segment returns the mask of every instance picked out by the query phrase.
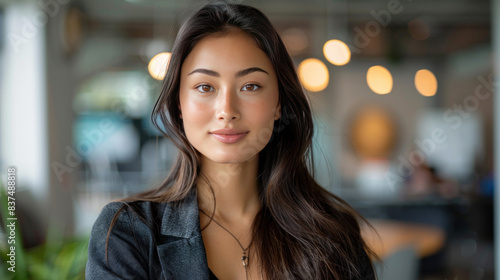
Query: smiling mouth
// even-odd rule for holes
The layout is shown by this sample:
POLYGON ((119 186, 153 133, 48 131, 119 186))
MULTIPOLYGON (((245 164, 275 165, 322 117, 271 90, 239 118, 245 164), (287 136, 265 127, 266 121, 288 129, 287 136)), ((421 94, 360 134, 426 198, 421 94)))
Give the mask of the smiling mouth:
POLYGON ((239 141, 245 137, 248 133, 249 132, 244 132, 246 133, 232 134, 225 134, 209 133, 215 138, 221 142, 228 144, 235 143, 239 141))

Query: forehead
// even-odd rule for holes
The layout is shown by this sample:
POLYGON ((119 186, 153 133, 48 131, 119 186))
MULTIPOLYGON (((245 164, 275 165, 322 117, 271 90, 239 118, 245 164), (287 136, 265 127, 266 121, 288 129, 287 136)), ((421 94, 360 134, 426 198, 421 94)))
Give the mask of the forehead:
POLYGON ((206 68, 223 72, 236 72, 244 68, 253 67, 258 66, 270 71, 274 71, 272 65, 268 57, 258 46, 254 39, 242 31, 230 31, 229 33, 213 35, 204 38, 198 42, 190 53, 186 58, 182 66, 182 73, 184 74, 188 71, 198 68, 206 68))

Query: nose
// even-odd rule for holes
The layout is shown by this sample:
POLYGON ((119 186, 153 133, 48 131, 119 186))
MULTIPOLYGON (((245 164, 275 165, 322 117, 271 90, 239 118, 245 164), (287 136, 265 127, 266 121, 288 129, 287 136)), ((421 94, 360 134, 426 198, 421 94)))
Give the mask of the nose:
POLYGON ((230 121, 232 120, 236 120, 240 118, 240 114, 238 108, 238 103, 237 96, 234 95, 237 93, 232 92, 232 90, 226 88, 220 91, 217 98, 217 112, 216 110, 217 119, 222 120, 230 121))

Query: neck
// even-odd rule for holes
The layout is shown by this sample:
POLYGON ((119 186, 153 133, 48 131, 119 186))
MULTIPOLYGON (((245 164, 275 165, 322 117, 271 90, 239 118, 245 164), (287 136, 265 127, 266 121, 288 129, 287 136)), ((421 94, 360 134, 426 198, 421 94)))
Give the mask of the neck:
POLYGON ((235 222, 253 218, 260 208, 260 201, 258 195, 258 185, 257 181, 258 165, 258 155, 247 161, 242 163, 219 163, 212 161, 206 157, 202 157, 200 176, 197 181, 198 201, 201 210, 210 215, 213 211, 215 206, 214 218, 228 222, 235 222), (213 189, 213 194, 212 192, 204 177, 209 181, 213 189), (216 204, 214 206, 214 195, 216 204))

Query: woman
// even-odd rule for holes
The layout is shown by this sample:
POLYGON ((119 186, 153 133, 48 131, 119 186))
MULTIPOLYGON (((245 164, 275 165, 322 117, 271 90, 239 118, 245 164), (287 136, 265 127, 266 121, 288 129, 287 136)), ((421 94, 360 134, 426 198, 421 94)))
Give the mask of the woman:
POLYGON ((205 6, 191 16, 181 28, 175 42, 161 94, 153 110, 152 119, 158 129, 163 127, 154 121, 159 117, 165 130, 164 135, 170 138, 180 150, 179 156, 166 180, 157 188, 105 206, 93 227, 89 245, 89 256, 86 272, 87 279, 375 279, 370 257, 371 253, 361 238, 358 221, 361 217, 343 201, 318 185, 308 171, 313 125, 309 105, 296 74, 294 66, 280 38, 265 15, 250 6, 216 2, 205 6))

